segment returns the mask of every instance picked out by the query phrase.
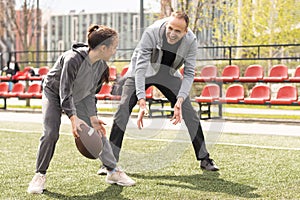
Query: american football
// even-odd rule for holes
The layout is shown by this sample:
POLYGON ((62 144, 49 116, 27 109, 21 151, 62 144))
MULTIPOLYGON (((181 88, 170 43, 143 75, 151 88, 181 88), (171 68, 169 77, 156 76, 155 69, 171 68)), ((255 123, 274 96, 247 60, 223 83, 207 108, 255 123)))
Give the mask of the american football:
POLYGON ((77 131, 80 137, 75 139, 76 146, 78 150, 81 154, 87 158, 92 159, 97 159, 99 156, 99 154, 102 150, 103 146, 102 142, 101 137, 97 131, 87 125, 81 124, 80 126, 82 130, 83 131, 77 130, 77 131))

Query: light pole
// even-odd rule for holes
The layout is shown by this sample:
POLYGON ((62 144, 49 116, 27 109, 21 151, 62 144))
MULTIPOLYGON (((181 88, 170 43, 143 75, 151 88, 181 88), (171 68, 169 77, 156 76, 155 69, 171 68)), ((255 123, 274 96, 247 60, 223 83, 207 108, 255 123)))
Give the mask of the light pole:
POLYGON ((143 0, 140 0, 140 37, 141 37, 143 32, 144 26, 144 9, 143 0))
POLYGON ((36 31, 36 59, 37 67, 39 67, 39 63, 40 65, 39 60, 40 60, 39 58, 40 42, 40 19, 39 4, 39 0, 37 0, 36 18, 36 23, 37 23, 36 27, 37 25, 36 29, 37 33, 36 31))

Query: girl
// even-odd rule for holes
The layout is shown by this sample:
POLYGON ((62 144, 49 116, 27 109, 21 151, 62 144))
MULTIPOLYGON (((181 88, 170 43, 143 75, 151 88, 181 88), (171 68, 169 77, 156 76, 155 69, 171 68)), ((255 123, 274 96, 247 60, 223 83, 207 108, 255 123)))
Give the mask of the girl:
POLYGON ((106 181, 111 184, 115 183, 124 186, 130 186, 136 183, 122 171, 117 168, 115 157, 113 155, 110 144, 107 139, 103 121, 97 118, 97 111, 96 107, 95 94, 104 82, 108 82, 109 78, 109 71, 106 62, 115 54, 118 43, 118 36, 115 30, 105 26, 93 25, 88 28, 88 45, 80 43, 74 44, 71 50, 64 52, 58 59, 43 81, 42 114, 43 112, 43 134, 40 140, 36 163, 36 173, 29 185, 28 189, 28 193, 36 193, 41 194, 45 188, 46 172, 52 159, 59 136, 59 129, 61 122, 62 111, 68 116, 71 122, 72 132, 75 138, 79 136, 77 132, 81 124, 85 123, 95 129, 102 135, 103 149, 99 157, 108 170, 106 181))

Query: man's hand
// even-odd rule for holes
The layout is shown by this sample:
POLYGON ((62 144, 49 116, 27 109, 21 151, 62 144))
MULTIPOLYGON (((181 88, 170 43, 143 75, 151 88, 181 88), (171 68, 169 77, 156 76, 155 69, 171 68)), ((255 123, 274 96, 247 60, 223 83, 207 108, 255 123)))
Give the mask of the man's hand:
POLYGON ((90 119, 92 126, 100 135, 101 136, 107 137, 106 136, 106 130, 104 126, 105 125, 107 124, 105 123, 101 120, 96 117, 97 116, 93 116, 91 117, 90 118, 90 119))
POLYGON ((137 122, 137 125, 139 129, 142 129, 143 127, 143 117, 146 115, 148 115, 148 111, 146 107, 146 100, 144 99, 140 99, 138 103, 140 108, 139 111, 137 122))
POLYGON ((82 129, 80 127, 81 124, 83 124, 87 125, 83 120, 79 119, 76 115, 72 115, 70 118, 71 121, 72 131, 74 138, 79 138, 79 135, 77 131, 78 130, 82 131, 82 129))
POLYGON ((182 117, 182 112, 181 105, 182 107, 183 98, 181 97, 180 96, 177 100, 177 101, 174 107, 174 114, 170 121, 176 120, 172 123, 175 125, 179 123, 181 123, 182 117))

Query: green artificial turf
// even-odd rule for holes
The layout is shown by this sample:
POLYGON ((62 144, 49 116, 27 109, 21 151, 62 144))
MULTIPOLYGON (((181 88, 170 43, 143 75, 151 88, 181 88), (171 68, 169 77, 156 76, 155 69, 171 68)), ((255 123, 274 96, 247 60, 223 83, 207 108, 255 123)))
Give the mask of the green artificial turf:
POLYGON ((144 129, 142 133, 137 133, 137 129, 128 129, 125 137, 121 154, 120 165, 137 183, 134 187, 122 187, 105 183, 105 176, 100 176, 96 174, 100 164, 99 160, 89 160, 82 156, 77 150, 68 125, 62 125, 60 138, 47 175, 47 190, 41 195, 26 194, 26 190, 31 179, 34 174, 36 153, 41 131, 41 125, 36 123, 12 122, 0 122, 0 176, 0 199, 117 199, 170 199, 174 200, 183 199, 300 199, 300 149, 300 137, 246 134, 220 134, 214 141, 208 145, 211 155, 220 168, 220 172, 205 172, 199 169, 199 163, 195 159, 192 146, 189 141, 189 136, 183 131, 166 130, 156 131, 149 129, 144 129))

